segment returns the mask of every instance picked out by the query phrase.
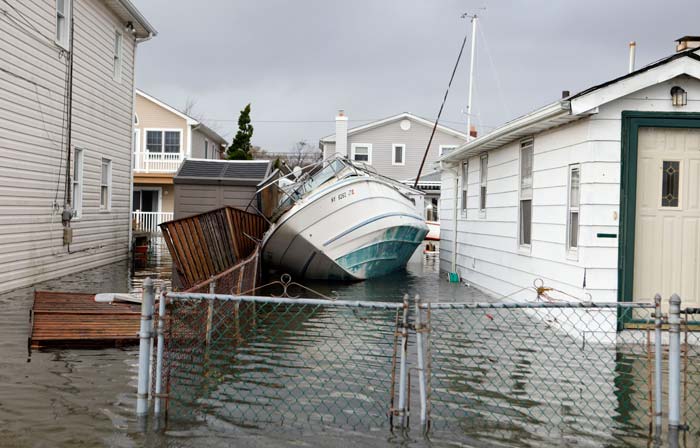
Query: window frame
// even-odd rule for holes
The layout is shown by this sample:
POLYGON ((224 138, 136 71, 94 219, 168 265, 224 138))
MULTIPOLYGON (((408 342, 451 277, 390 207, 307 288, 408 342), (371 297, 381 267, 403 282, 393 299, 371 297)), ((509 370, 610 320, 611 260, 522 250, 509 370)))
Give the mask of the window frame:
POLYGON ((392 151, 391 155, 392 165, 395 166, 405 166, 406 158, 406 145, 403 143, 396 143, 392 144, 392 151), (401 162, 399 163, 396 162, 396 150, 397 148, 401 148, 401 162))
POLYGON ((370 165, 372 165, 372 152, 373 148, 371 143, 352 143, 351 146, 351 160, 354 162, 364 163, 370 165), (367 147, 368 151, 368 161, 359 161, 355 160, 356 150, 357 147, 367 147))
POLYGON ((55 29, 54 40, 57 45, 66 50, 69 50, 72 17, 71 13, 73 0, 63 0, 64 11, 60 11, 58 7, 59 0, 55 0, 55 29), (62 35, 59 36, 59 25, 60 19, 63 19, 62 35))
POLYGON ((121 82, 122 78, 123 66, 123 40, 124 42, 123 34, 120 30, 116 29, 114 34, 113 63, 113 80, 117 82, 121 82))
POLYGON ((101 212, 107 212, 111 211, 112 207, 112 160, 102 157, 100 167, 100 179, 99 202, 99 207, 101 212), (102 202, 103 197, 102 192, 102 188, 107 188, 106 203, 102 202), (105 164, 107 167, 107 178, 105 184, 105 179, 103 179, 103 175, 105 164))
POLYGON ((487 206, 487 201, 488 165, 488 153, 480 154, 479 179, 479 210, 481 218, 485 217, 487 206))
POLYGON ((659 211, 683 211, 683 190, 684 182, 683 175, 685 171, 684 160, 679 158, 666 158, 662 157, 660 161, 661 165, 660 167, 661 173, 659 181, 657 207, 659 211), (663 205, 664 172, 663 167, 664 162, 678 163, 678 204, 675 206, 667 206, 663 205))
POLYGON ((73 151, 73 170, 71 178, 71 191, 73 214, 73 219, 80 219, 82 215, 83 192, 84 164, 84 156, 85 152, 84 149, 75 147, 73 151))
POLYGON ((534 175, 534 138, 527 138, 520 141, 519 150, 519 179, 518 188, 519 192, 518 199, 518 243, 520 248, 526 250, 530 250, 532 243, 532 231, 533 225, 532 214, 533 208, 532 203, 533 197, 534 175), (529 201, 529 242, 524 242, 524 203, 529 201), (526 150, 530 151, 530 160, 529 185, 524 182, 526 178, 523 171, 524 151, 526 150))
POLYGON ((448 149, 453 150, 454 150, 459 146, 457 145, 439 145, 439 157, 443 157, 445 154, 445 152, 444 151, 448 149))
POLYGON ((183 137, 184 131, 180 128, 147 128, 142 130, 144 139, 143 150, 145 152, 153 152, 148 149, 148 132, 161 132, 161 142, 160 144, 161 150, 154 153, 165 154, 176 154, 172 153, 165 152, 165 132, 179 132, 179 153, 181 157, 184 153, 183 142, 183 137))
POLYGON ((463 216, 466 216, 468 209, 468 181, 469 177, 468 175, 469 165, 469 161, 462 161, 460 165, 460 203, 461 209, 463 216))
POLYGON ((580 216, 581 180, 581 163, 575 163, 568 166, 567 197, 567 215, 566 246, 568 258, 576 260, 578 259, 578 249, 580 246, 580 216), (578 206, 572 206, 571 200, 572 194, 572 175, 574 171, 578 171, 578 206), (572 213, 576 213, 577 217, 576 236, 576 246, 571 246, 571 238, 573 229, 572 222, 572 213))

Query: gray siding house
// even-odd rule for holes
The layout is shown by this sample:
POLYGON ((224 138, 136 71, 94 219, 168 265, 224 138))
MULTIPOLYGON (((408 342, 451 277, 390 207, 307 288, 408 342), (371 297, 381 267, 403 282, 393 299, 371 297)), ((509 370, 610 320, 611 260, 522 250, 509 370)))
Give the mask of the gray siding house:
POLYGON ((134 99, 134 63, 137 44, 155 35, 155 30, 128 0, 28 0, 13 3, 3 14, 0 30, 0 187, 0 291, 6 291, 75 272, 126 259, 129 247, 132 130, 134 99), (69 64, 71 51, 73 56, 72 95, 67 87, 71 78, 69 64), (62 221, 70 221, 70 230, 62 221))
MULTIPOLYGON (((412 185, 418 172, 434 123, 428 120, 406 112, 350 129, 348 129, 348 118, 341 109, 336 118, 336 133, 322 138, 319 145, 323 152, 323 157, 326 158, 338 153, 355 161, 362 162, 372 166, 380 174, 408 184, 412 185)), ((439 124, 430 147, 422 173, 419 188, 426 192, 427 205, 432 207, 433 212, 437 211, 440 192, 440 177, 435 171, 435 162, 443 155, 447 154, 467 141, 467 135, 439 124)))

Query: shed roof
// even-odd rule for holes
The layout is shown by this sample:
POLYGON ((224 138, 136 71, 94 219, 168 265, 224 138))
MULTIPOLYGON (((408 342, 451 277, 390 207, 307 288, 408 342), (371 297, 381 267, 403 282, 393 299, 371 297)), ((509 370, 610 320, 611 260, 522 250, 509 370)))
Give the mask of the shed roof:
POLYGON ((696 52, 700 51, 696 48, 682 51, 649 64, 635 71, 583 90, 562 100, 557 101, 506 123, 493 131, 463 145, 441 158, 440 161, 454 162, 470 156, 494 149, 517 140, 582 118, 597 113, 598 107, 642 89, 674 78, 681 75, 688 75, 700 79, 700 57, 696 52))
POLYGON ((179 169, 173 180, 175 184, 243 185, 255 186, 268 177, 271 167, 271 162, 267 160, 219 160, 197 159, 185 159, 179 169))

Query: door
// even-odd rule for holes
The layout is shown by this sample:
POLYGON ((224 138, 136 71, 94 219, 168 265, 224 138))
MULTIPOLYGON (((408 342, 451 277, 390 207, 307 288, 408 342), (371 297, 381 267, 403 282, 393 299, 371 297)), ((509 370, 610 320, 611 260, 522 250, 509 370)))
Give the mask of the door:
POLYGON ((659 292, 666 303, 671 294, 678 293, 684 306, 700 306, 700 129, 640 127, 638 135, 638 155, 635 224, 635 238, 633 296, 636 301, 646 301, 659 292))

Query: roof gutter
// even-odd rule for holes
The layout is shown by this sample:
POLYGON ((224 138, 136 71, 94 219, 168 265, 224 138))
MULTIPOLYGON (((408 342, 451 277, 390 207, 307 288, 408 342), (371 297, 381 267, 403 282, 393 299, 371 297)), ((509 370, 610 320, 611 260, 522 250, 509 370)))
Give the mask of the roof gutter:
POLYGON ((142 38, 144 41, 148 40, 157 35, 157 31, 148 21, 138 9, 132 4, 130 0, 119 0, 119 2, 139 24, 141 24, 148 33, 148 37, 142 38))
POLYGON ((526 115, 507 123, 501 127, 484 136, 471 141, 465 144, 448 154, 439 159, 439 162, 453 162, 461 159, 467 156, 479 153, 484 145, 502 138, 507 138, 509 134, 522 130, 542 122, 560 117, 571 113, 571 105, 569 101, 564 100, 555 102, 526 115))

